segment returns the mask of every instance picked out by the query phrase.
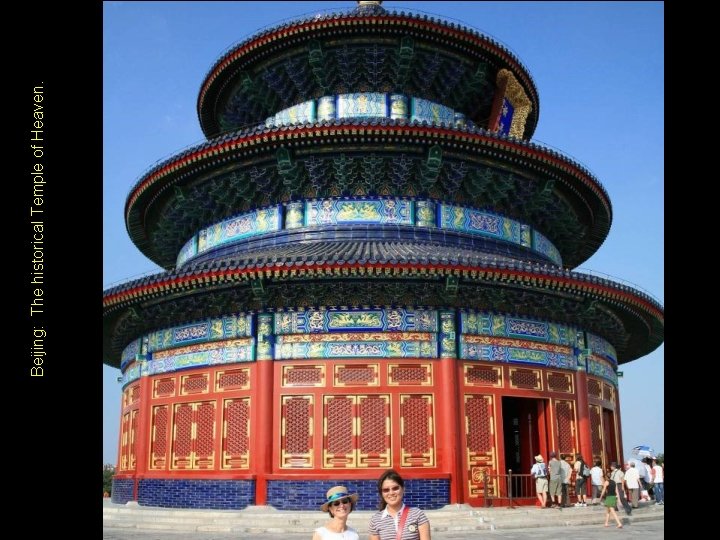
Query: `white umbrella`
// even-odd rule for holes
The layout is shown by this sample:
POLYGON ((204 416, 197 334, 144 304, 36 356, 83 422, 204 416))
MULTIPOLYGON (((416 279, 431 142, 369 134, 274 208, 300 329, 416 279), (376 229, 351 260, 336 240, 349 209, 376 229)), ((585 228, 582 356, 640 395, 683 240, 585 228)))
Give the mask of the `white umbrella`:
POLYGON ((632 448, 631 453, 636 456, 641 457, 646 457, 655 458, 655 451, 650 446, 644 445, 640 445, 632 448))

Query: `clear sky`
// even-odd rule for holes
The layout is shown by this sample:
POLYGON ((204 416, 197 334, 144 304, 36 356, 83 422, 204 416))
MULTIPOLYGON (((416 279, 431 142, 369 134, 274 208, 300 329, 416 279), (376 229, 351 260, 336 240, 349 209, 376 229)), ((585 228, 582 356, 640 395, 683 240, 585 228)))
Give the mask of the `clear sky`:
MULTIPOLYGON (((385 9, 412 9, 462 23, 496 39, 516 55, 533 76, 540 97, 540 116, 534 140, 570 156, 593 172, 607 190, 613 206, 613 224, 604 245, 577 270, 599 272, 643 290, 664 304, 664 5, 659 2, 383 2, 385 9)), ((159 269, 130 242, 124 223, 123 208, 128 193, 141 174, 156 162, 203 140, 195 108, 200 85, 213 63, 230 46, 265 27, 320 11, 355 7, 355 1, 336 2, 105 2, 103 6, 103 115, 103 283, 105 288, 159 269)), ((664 345, 650 354, 621 367, 620 392, 623 440, 626 457, 633 446, 647 443, 659 451, 664 450, 664 345)), ((116 463, 120 414, 120 370, 103 366, 103 463, 116 463)))

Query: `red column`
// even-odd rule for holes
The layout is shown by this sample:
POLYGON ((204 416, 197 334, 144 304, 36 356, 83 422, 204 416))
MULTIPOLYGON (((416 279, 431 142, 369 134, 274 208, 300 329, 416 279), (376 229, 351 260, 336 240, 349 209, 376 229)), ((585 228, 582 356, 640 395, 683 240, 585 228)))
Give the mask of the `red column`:
POLYGON ((133 500, 138 501, 138 488, 139 480, 143 478, 147 470, 149 458, 149 440, 151 425, 151 408, 150 404, 151 392, 151 382, 149 377, 141 375, 140 380, 140 392, 135 447, 135 453, 136 459, 133 492, 133 500))
POLYGON ((256 363, 256 383, 253 389, 253 398, 256 404, 251 426, 252 440, 252 451, 251 455, 255 462, 253 468, 256 472, 255 499, 255 505, 267 505, 267 477, 272 471, 272 456, 273 432, 273 390, 274 386, 273 361, 269 359, 259 359, 256 363))
POLYGON ((619 389, 619 382, 615 390, 616 399, 615 400, 615 415, 617 427, 618 455, 618 464, 625 464, 624 454, 624 450, 622 437, 621 418, 620 412, 619 389))
POLYGON ((435 422, 438 429, 438 454, 442 461, 445 471, 450 472, 450 503, 455 504, 463 500, 463 480, 458 468, 460 462, 459 457, 460 444, 459 433, 459 415, 462 410, 459 401, 457 377, 458 361, 453 358, 444 358, 439 361, 440 378, 442 390, 436 394, 438 399, 439 425, 435 422))
MULTIPOLYGON (((590 421, 587 382, 587 375, 584 367, 578 367, 576 371, 575 378, 577 401, 578 428, 580 453, 588 465, 592 468, 593 462, 591 423, 590 421)), ((586 490, 592 489, 590 482, 586 482, 586 490)))

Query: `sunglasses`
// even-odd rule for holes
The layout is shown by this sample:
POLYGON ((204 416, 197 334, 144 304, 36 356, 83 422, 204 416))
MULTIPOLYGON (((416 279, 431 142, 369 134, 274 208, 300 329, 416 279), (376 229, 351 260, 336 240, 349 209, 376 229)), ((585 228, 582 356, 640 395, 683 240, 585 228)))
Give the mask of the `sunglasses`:
POLYGON ((344 498, 335 501, 330 504, 333 506, 338 506, 341 504, 349 504, 351 503, 351 499, 349 498, 344 498))
POLYGON ((395 492, 400 490, 401 488, 401 486, 397 485, 394 486, 385 488, 382 488, 382 492, 384 493, 388 493, 391 491, 395 492))

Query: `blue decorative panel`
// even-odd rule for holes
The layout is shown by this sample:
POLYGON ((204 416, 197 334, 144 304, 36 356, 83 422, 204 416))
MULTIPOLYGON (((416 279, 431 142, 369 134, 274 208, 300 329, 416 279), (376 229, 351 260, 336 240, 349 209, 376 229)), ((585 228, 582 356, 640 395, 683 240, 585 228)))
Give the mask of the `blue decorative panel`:
POLYGON ((226 243, 235 242, 245 238, 281 229, 281 206, 273 207, 252 212, 234 217, 201 230, 198 235, 198 253, 202 253, 226 243))
POLYGON ((461 333, 465 334, 527 339, 572 347, 576 345, 575 337, 577 332, 575 328, 559 324, 507 316, 489 312, 462 311, 460 317, 461 333))
POLYGON ((508 135, 511 127, 514 114, 514 107, 507 98, 503 98, 503 102, 497 130, 500 134, 508 135))
POLYGON ((310 310, 299 312, 275 313, 274 318, 274 333, 281 334, 317 333, 360 331, 413 331, 436 332, 438 328, 437 311, 394 309, 378 309, 376 310, 310 310))
MULTIPOLYGON (((377 509, 378 494, 376 480, 341 479, 336 478, 329 480, 268 480, 267 487, 267 503, 278 510, 295 511, 311 510, 319 512, 319 508, 325 501, 325 495, 330 488, 337 485, 342 485, 347 487, 350 493, 358 493, 359 497, 357 503, 356 510, 368 511, 377 509)), ((403 499, 408 506, 416 506, 426 510, 439 509, 450 503, 450 480, 442 479, 405 479, 405 489, 403 499)))
POLYGON ((424 121, 430 124, 438 124, 443 123, 449 126, 454 125, 454 110, 446 106, 435 103, 425 99, 413 97, 411 100, 411 121, 423 122, 424 121))
POLYGON ((311 100, 283 110, 275 115, 275 125, 279 126, 306 123, 314 123, 317 118, 315 101, 311 100))
POLYGON ((198 254, 198 247, 197 243, 198 239, 197 235, 193 235, 193 237, 185 243, 185 244, 181 249, 176 260, 176 266, 178 267, 191 258, 198 254))
POLYGON ((603 338, 586 332, 588 342, 587 345, 593 355, 601 356, 611 361, 613 365, 617 366, 617 355, 613 346, 603 338))
POLYGON ((396 332, 374 333, 347 333, 336 334, 301 334, 276 336, 275 351, 275 359, 346 358, 407 358, 411 357, 424 358, 438 358, 438 345, 435 333, 412 333, 396 332))
POLYGON ((224 342, 206 343, 196 344, 169 350, 156 352, 152 356, 152 360, 147 362, 147 374, 152 375, 196 367, 254 361, 255 340, 251 337, 242 339, 229 340, 224 342))
POLYGON ((287 204, 285 216, 285 229, 294 229, 303 227, 304 217, 304 202, 293 202, 287 204))
POLYGON ((528 225, 520 224, 520 242, 522 246, 530 248, 532 247, 532 229, 528 225))
POLYGON ((334 120, 336 117, 336 96, 325 96, 318 99, 317 112, 317 117, 318 121, 325 121, 334 120))
POLYGON ((123 388, 132 382, 140 378, 141 374, 141 363, 135 363, 128 369, 123 373, 121 383, 121 387, 123 388))
POLYGON ((390 118, 395 119, 408 119, 409 115, 408 99, 405 95, 401 94, 390 94, 389 98, 390 102, 390 118))
POLYGON ((421 227, 436 227, 436 204, 431 201, 419 200, 415 202, 416 209, 415 216, 415 225, 421 227))
POLYGON ((440 313, 441 325, 441 329, 439 338, 440 344, 440 358, 456 358, 456 337, 455 314, 453 311, 444 311, 440 313))
POLYGON ((493 237, 520 244, 520 223, 514 220, 497 215, 469 208, 440 204, 440 224, 441 228, 493 237))
POLYGON ((562 259, 560 253, 557 249, 547 238, 534 229, 533 234, 533 249, 538 252, 546 256, 559 266, 562 266, 562 259))
POLYGON ((617 387, 618 383, 618 378, 615 369, 611 364, 604 360, 590 356, 587 360, 587 370, 588 374, 601 377, 610 382, 617 387))
POLYGON ((154 332, 148 335, 148 353, 194 343, 216 341, 239 337, 248 337, 253 335, 252 316, 245 314, 213 319, 154 332))
POLYGON ((460 335, 460 359, 473 360, 540 365, 550 367, 568 369, 574 369, 576 365, 575 357, 571 351, 563 352, 551 346, 544 350, 543 349, 508 345, 503 343, 499 343, 491 338, 478 338, 474 336, 460 335))
POLYGON ((274 352, 273 319, 272 315, 268 314, 259 314, 258 317, 257 346, 257 360, 272 360, 274 352))
POLYGON ((338 95, 337 104, 337 114, 339 118, 389 117, 387 99, 387 94, 383 93, 352 93, 338 95))
POLYGON ((142 338, 138 338, 126 346, 121 355, 121 369, 130 362, 135 360, 136 356, 141 353, 141 344, 142 338))
POLYGON ((218 509, 233 510, 242 509, 255 504, 255 480, 159 479, 140 479, 138 487, 138 503, 143 506, 179 508, 218 509))
POLYGON ((319 225, 345 223, 368 223, 412 225, 414 221, 413 210, 411 201, 396 199, 368 200, 359 199, 325 199, 305 203, 305 225, 319 225))

